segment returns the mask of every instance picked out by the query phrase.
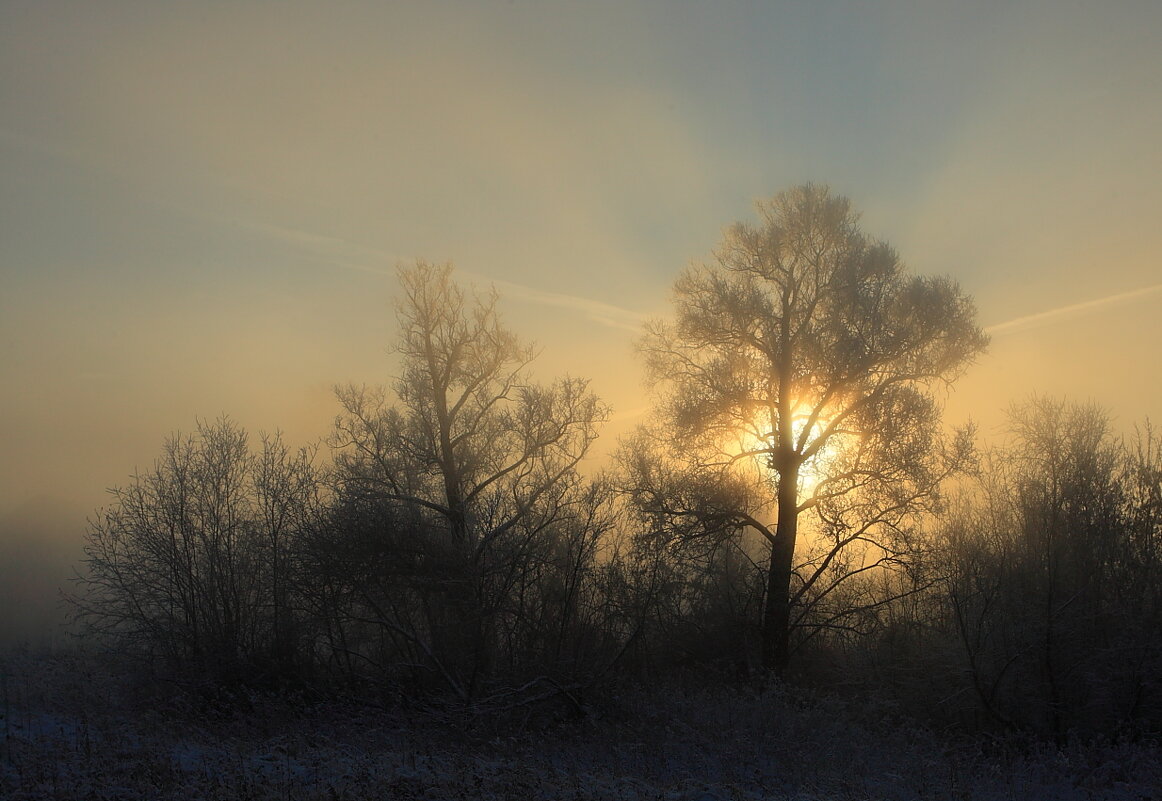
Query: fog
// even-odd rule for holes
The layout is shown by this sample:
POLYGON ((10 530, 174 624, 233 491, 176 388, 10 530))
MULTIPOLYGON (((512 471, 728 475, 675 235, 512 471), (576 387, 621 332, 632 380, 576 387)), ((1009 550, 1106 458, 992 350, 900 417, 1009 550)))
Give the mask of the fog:
POLYGON ((324 9, 306 4, 201 4, 9 2, 0 9, 0 512, 0 638, 58 638, 56 598, 79 559, 86 518, 138 469, 149 468, 167 434, 225 413, 252 431, 281 428, 297 444, 323 437, 336 411, 334 384, 391 379, 396 265, 419 257, 454 262, 466 281, 497 288, 509 327, 540 345, 544 373, 585 376, 615 411, 594 456, 596 465, 648 407, 633 346, 641 320, 667 314, 670 285, 684 265, 707 258, 725 225, 752 217, 751 202, 804 180, 827 182, 863 210, 863 229, 890 242, 917 273, 952 276, 975 300, 993 346, 947 397, 949 421, 977 420, 986 437, 998 434, 1005 406, 1034 392, 1096 401, 1126 429, 1162 408, 1156 349, 1162 338, 1158 211, 1162 206, 1158 40, 1162 11, 1156 3, 1120 3, 1104 9, 1029 2, 988 10, 907 2, 826 8, 730 3, 698 8, 657 3, 560 5, 369 3, 324 9))

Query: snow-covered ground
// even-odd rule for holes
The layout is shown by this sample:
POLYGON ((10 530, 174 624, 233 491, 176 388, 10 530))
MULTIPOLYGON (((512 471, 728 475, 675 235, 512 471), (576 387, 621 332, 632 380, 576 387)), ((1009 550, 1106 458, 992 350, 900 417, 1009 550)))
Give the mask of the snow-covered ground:
POLYGON ((713 687, 689 680, 647 690, 624 690, 594 704, 595 713, 584 721, 546 726, 497 726, 484 721, 437 722, 433 716, 338 703, 292 704, 275 698, 253 697, 248 712, 213 710, 178 693, 126 681, 104 660, 89 656, 12 653, 0 657, 0 798, 9 799, 449 799, 663 799, 667 801, 875 799, 1017 799, 1023 801, 1089 799, 1162 799, 1162 754, 1155 743, 1104 743, 1057 748, 955 739, 874 714, 866 706, 779 688, 765 690, 713 687))

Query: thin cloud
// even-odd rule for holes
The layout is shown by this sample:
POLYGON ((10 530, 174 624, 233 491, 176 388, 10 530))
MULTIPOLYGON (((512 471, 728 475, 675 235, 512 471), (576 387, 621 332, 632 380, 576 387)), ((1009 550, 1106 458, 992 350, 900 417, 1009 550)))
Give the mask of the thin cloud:
POLYGON ((296 228, 290 228, 261 222, 229 220, 218 216, 220 222, 233 224, 245 229, 310 252, 314 256, 333 266, 377 274, 390 274, 390 269, 384 265, 399 263, 402 258, 393 254, 356 244, 341 238, 323 235, 296 228))
POLYGON ((1053 324, 1067 318, 1099 312, 1109 307, 1139 300, 1145 297, 1162 292, 1162 283, 1080 303, 1068 305, 1030 315, 1023 316, 990 326, 984 330, 992 336, 1005 335, 1053 324))
POLYGON ((647 318, 646 314, 610 304, 579 296, 544 291, 525 286, 504 281, 492 280, 493 285, 506 297, 511 297, 535 304, 565 309, 580 313, 597 323, 609 327, 638 332, 647 318))
MULTIPOLYGON (((318 234, 300 229, 255 222, 237 222, 241 227, 308 250, 335 266, 381 274, 389 272, 386 268, 372 265, 398 264, 405 260, 393 254, 355 244, 343 239, 318 234)), ((459 270, 460 275, 492 285, 505 297, 539 305, 569 310, 583 315, 595 323, 613 328, 638 332, 647 318, 646 314, 588 298, 536 289, 524 285, 496 279, 469 271, 459 270)))
MULTIPOLYGON (((197 207, 155 197, 153 202, 186 216, 222 225, 236 227, 258 234, 267 239, 282 242, 305 251, 333 266, 375 274, 391 274, 391 269, 385 266, 402 262, 400 256, 353 243, 341 238, 323 235, 297 228, 292 228, 254 221, 241 220, 197 207)), ((7 128, 0 126, 0 145, 8 145, 59 160, 69 161, 116 175, 124 175, 127 171, 115 165, 106 155, 86 153, 47 139, 34 139, 7 128)))

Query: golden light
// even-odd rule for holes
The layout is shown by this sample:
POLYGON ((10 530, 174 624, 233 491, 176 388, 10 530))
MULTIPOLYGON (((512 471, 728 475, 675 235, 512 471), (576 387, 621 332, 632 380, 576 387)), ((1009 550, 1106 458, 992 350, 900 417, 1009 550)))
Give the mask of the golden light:
MULTIPOLYGON (((748 463, 766 476, 774 475, 773 455, 776 439, 776 433, 767 416, 763 415, 738 431, 737 441, 733 445, 731 456, 750 456, 748 463)), ((804 499, 813 497, 818 486, 824 475, 824 469, 831 447, 825 447, 800 464, 798 479, 798 498, 804 499)), ((792 418, 792 436, 796 449, 800 451, 809 446, 827 429, 828 421, 820 416, 812 423, 810 413, 798 413, 797 409, 792 418)))

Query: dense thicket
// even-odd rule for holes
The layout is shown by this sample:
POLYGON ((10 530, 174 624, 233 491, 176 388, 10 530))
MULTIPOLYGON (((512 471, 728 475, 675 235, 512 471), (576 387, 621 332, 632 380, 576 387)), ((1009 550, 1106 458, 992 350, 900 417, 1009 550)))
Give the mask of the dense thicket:
POLYGON ((229 421, 199 425, 196 436, 170 440, 153 471, 112 492, 114 502, 90 527, 77 608, 89 625, 115 637, 122 648, 175 665, 198 662, 220 680, 266 680, 274 666, 300 680, 439 694, 473 705, 523 703, 583 686, 610 665, 626 627, 608 612, 616 570, 600 553, 614 518, 609 484, 583 478, 578 469, 608 412, 580 378, 537 384, 528 373, 534 354, 503 326, 496 312, 496 297, 467 295, 451 280, 451 268, 420 263, 399 273, 404 295, 398 305, 400 376, 390 388, 347 386, 337 390, 342 409, 329 442, 333 460, 324 471, 314 466, 311 452, 289 454, 278 438, 263 437, 260 451, 251 450, 246 433, 229 421))
POLYGON ((943 622, 963 645, 965 683, 970 686, 975 711, 995 724, 1063 737, 1070 731, 1103 731, 1162 727, 1162 569, 1159 442, 1147 426, 1126 442, 1114 436, 1107 415, 1096 407, 1038 398, 1011 409, 1012 437, 991 453, 974 493, 960 512, 944 521, 945 571, 943 622))
POLYGON ((86 569, 78 578, 82 594, 71 599, 89 628, 114 636, 120 648, 218 680, 231 681, 245 675, 268 677, 297 668, 300 619, 294 607, 294 549, 317 515, 324 485, 310 449, 291 452, 277 436, 262 436, 257 450, 252 448, 246 431, 224 418, 214 423, 199 422, 195 434, 170 438, 151 471, 136 474, 130 486, 111 490, 114 503, 90 521, 86 549, 86 569))

